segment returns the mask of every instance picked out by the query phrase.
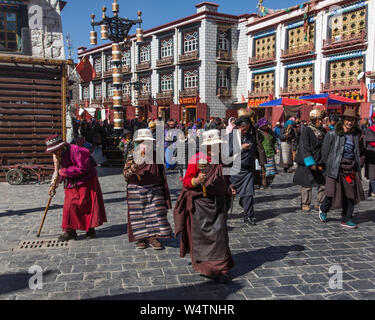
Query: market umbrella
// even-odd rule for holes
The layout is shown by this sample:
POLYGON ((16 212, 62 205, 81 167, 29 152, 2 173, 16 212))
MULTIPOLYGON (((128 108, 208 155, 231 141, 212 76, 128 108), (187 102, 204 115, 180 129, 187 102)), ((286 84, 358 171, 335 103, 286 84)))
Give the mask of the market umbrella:
POLYGON ((263 107, 282 106, 298 106, 308 104, 308 102, 300 99, 282 98, 279 99, 270 101, 259 105, 259 107, 263 107))
POLYGON ((311 102, 325 105, 338 104, 356 104, 359 102, 358 101, 344 97, 332 94, 327 93, 325 94, 320 94, 300 97, 300 99, 302 99, 311 102))

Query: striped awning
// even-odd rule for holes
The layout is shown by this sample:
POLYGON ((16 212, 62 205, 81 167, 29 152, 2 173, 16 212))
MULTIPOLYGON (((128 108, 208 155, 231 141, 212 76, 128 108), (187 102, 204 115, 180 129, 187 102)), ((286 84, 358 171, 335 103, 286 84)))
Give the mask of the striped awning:
MULTIPOLYGON (((304 25, 304 21, 302 20, 297 22, 291 23, 287 26, 287 29, 291 29, 303 26, 304 25)), ((308 19, 309 23, 311 23, 315 21, 315 17, 312 17, 308 19)))
POLYGON ((297 63, 290 64, 286 64, 285 67, 287 69, 291 68, 307 66, 312 65, 316 62, 312 60, 308 60, 310 61, 305 61, 297 63))
POLYGON ((340 7, 339 9, 333 10, 329 13, 329 17, 340 14, 347 12, 349 12, 360 8, 365 6, 365 1, 361 1, 361 2, 356 3, 352 5, 345 7, 340 7))
POLYGON ((356 52, 352 52, 345 54, 341 54, 333 55, 329 57, 328 61, 335 61, 348 59, 352 58, 361 57, 365 54, 364 53, 363 51, 354 51, 356 52))
POLYGON ((270 72, 275 71, 275 67, 270 67, 272 68, 257 69, 253 70, 253 74, 258 74, 270 72))
POLYGON ((262 38, 267 36, 272 35, 276 33, 276 30, 274 29, 269 30, 264 32, 258 33, 254 35, 254 39, 262 38))

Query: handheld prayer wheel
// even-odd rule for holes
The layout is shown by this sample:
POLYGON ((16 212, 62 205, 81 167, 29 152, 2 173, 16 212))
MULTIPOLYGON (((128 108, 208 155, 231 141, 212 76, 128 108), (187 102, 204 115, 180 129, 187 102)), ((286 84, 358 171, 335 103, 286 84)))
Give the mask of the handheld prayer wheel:
POLYGON ((97 32, 95 31, 91 31, 90 34, 90 44, 93 45, 97 45, 97 32))
MULTIPOLYGON (((206 169, 208 165, 209 164, 207 160, 200 159, 198 162, 198 169, 204 174, 206 169)), ((206 198, 207 196, 207 189, 205 185, 204 186, 204 182, 202 185, 203 193, 203 197, 206 198)))

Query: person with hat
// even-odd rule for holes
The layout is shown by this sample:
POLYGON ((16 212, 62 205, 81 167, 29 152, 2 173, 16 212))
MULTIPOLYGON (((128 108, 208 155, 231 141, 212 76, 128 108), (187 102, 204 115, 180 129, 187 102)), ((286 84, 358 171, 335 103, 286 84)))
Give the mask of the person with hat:
POLYGON ((180 257, 185 257, 187 253, 190 253, 193 269, 203 276, 216 280, 223 283, 227 283, 231 281, 229 270, 235 266, 230 252, 227 222, 228 198, 236 194, 235 188, 230 183, 228 177, 223 174, 223 166, 220 162, 220 146, 223 142, 220 137, 220 130, 209 130, 202 134, 203 141, 202 146, 206 148, 205 152, 201 151, 191 158, 183 182, 183 189, 176 203, 174 211, 175 231, 176 236, 181 234, 180 247, 180 257))
POLYGON ((370 181, 369 186, 369 197, 375 198, 375 114, 373 114, 371 118, 372 126, 371 126, 366 130, 364 138, 366 151, 366 161, 365 165, 366 177, 370 181))
POLYGON ((276 170, 275 159, 276 149, 275 149, 277 141, 272 129, 269 128, 269 121, 265 118, 261 118, 257 123, 258 130, 256 132, 256 137, 257 143, 261 146, 259 154, 259 162, 261 166, 262 170, 262 189, 268 188, 272 183, 276 174, 276 170))
POLYGON ((158 238, 170 238, 172 235, 172 230, 167 218, 168 209, 172 209, 169 189, 163 164, 156 164, 156 153, 152 146, 155 141, 149 129, 141 129, 136 132, 134 140, 135 148, 129 155, 128 160, 124 168, 124 176, 127 183, 128 226, 128 234, 129 242, 137 242, 137 249, 141 250, 146 249, 149 245, 156 250, 162 250, 163 246, 158 238))
MULTIPOLYGON (((62 227, 64 234, 59 237, 59 241, 69 241, 77 238, 76 230, 86 231, 86 238, 95 238, 96 234, 95 229, 107 221, 104 202, 95 163, 90 155, 90 151, 83 147, 64 142, 59 135, 53 135, 46 139, 47 148, 46 153, 53 154, 55 168, 54 179, 64 183, 65 193, 62 227)), ((53 182, 49 190, 49 195, 53 197, 56 193, 57 183, 55 188, 53 182)))
POLYGON ((179 131, 176 127, 176 122, 172 119, 168 121, 168 127, 165 131, 165 158, 166 168, 170 170, 174 170, 177 166, 177 163, 174 158, 176 151, 177 145, 176 145, 178 133, 179 131))
POLYGON ((240 157, 241 161, 240 169, 234 165, 232 169, 233 173, 230 178, 231 183, 236 187, 237 194, 240 199, 239 203, 244 211, 244 221, 247 225, 254 226, 256 225, 254 209, 254 196, 255 162, 258 157, 259 159, 259 151, 261 151, 261 146, 257 143, 255 129, 252 125, 250 114, 241 115, 239 112, 239 118, 236 124, 238 129, 229 134, 229 146, 228 144, 229 151, 228 153, 229 157, 240 157), (240 147, 240 152, 235 155, 234 143, 240 147))
POLYGON ((363 188, 361 182, 361 166, 364 161, 364 151, 363 144, 361 140, 361 130, 355 125, 359 118, 354 108, 347 107, 342 117, 342 121, 337 123, 334 131, 329 132, 325 137, 322 149, 322 161, 325 165, 325 173, 326 177, 325 190, 325 199, 320 207, 319 218, 322 222, 327 222, 327 215, 331 208, 342 209, 342 215, 341 226, 351 229, 358 228, 357 224, 352 220, 355 204, 365 199, 363 188))
POLYGON ((309 212, 312 199, 312 187, 318 187, 317 199, 316 200, 315 209, 319 210, 324 198, 325 185, 324 170, 324 166, 322 160, 321 150, 326 132, 322 126, 322 122, 325 116, 325 112, 323 112, 318 109, 315 109, 310 112, 310 124, 302 130, 301 134, 300 141, 295 160, 298 165, 294 178, 294 183, 301 186, 301 201, 302 211, 309 212))

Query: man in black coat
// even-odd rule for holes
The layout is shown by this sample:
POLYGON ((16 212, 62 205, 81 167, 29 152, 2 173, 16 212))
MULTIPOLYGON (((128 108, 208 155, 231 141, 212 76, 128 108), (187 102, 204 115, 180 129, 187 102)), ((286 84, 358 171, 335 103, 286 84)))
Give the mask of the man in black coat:
POLYGON ((302 132, 300 137, 300 141, 295 160, 298 165, 294 178, 294 183, 301 186, 301 199, 302 211, 309 212, 312 199, 312 187, 318 187, 318 192, 315 207, 318 211, 324 199, 325 181, 323 174, 323 169, 321 154, 322 145, 325 135, 325 131, 322 126, 322 122, 326 114, 317 109, 313 109, 310 114, 310 125, 306 126, 302 132))
POLYGON ((342 209, 342 217, 341 226, 350 229, 355 229, 359 227, 352 220, 355 204, 365 199, 365 197, 361 181, 361 167, 364 163, 364 151, 363 144, 361 140, 361 130, 355 125, 359 117, 354 109, 347 108, 342 116, 343 121, 336 124, 334 131, 330 131, 325 137, 322 149, 322 159, 325 164, 326 182, 325 198, 320 208, 319 217, 322 222, 327 222, 327 215, 331 208, 342 209))

